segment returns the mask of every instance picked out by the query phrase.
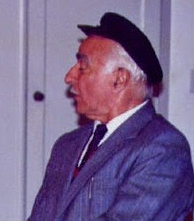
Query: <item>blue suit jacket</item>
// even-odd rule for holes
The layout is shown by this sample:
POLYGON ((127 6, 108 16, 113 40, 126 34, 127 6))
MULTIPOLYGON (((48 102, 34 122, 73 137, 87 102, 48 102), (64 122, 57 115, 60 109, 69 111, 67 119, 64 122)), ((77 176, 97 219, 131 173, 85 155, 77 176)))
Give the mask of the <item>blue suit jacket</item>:
POLYGON ((102 145, 85 165, 73 182, 71 182, 74 169, 80 154, 91 133, 92 128, 92 124, 80 128, 59 138, 55 144, 47 168, 43 184, 38 194, 30 217, 27 221, 141 221, 183 221, 189 212, 193 211, 194 199, 194 179, 188 143, 183 135, 163 118, 156 114, 151 102, 150 102, 136 113, 128 120, 121 125, 102 145))

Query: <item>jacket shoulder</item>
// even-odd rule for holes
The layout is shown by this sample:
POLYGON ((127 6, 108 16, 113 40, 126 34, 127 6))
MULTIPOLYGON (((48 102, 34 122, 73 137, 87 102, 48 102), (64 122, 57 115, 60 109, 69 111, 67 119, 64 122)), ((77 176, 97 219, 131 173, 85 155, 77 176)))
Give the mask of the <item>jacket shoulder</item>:
POLYGON ((54 147, 60 145, 60 144, 65 142, 69 142, 76 139, 80 139, 81 137, 86 135, 86 134, 90 133, 91 129, 92 131, 93 125, 92 123, 89 124, 85 125, 75 129, 69 132, 63 134, 58 138, 54 144, 54 147))

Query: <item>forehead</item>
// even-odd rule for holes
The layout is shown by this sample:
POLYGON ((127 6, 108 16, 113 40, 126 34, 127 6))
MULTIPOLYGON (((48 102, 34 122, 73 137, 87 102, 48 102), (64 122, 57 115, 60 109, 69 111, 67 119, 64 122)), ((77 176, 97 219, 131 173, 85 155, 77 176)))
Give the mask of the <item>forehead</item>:
POLYGON ((109 39, 103 37, 97 36, 91 36, 87 38, 81 43, 81 44, 79 48, 78 57, 79 58, 83 57, 85 55, 93 55, 98 56, 96 55, 102 56, 107 55, 113 52, 115 48, 116 46, 117 48, 117 43, 109 39))

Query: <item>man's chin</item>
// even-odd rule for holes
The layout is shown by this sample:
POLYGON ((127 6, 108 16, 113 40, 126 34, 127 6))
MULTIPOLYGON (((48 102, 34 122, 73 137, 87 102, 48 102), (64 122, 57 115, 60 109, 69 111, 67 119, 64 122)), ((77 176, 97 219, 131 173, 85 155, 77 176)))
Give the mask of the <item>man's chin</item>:
POLYGON ((81 115, 85 115, 85 111, 83 107, 82 107, 78 104, 76 104, 76 109, 77 113, 81 115))
POLYGON ((84 108, 82 107, 76 106, 76 112, 80 115, 84 116, 85 118, 89 118, 87 119, 93 120, 93 117, 90 116, 92 116, 91 113, 84 108))
POLYGON ((76 112, 80 115, 82 115, 91 120, 95 120, 96 119, 96 115, 94 110, 93 110, 87 106, 83 105, 80 105, 78 102, 76 105, 76 112))

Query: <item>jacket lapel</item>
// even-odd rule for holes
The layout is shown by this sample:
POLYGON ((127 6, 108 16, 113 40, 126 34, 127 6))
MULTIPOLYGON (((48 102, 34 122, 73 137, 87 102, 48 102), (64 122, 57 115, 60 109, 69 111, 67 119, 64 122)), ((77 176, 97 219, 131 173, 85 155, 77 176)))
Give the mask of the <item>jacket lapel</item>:
MULTIPOLYGON (((63 184, 62 193, 61 193, 63 197, 61 197, 62 202, 64 197, 66 198, 66 197, 71 189, 71 187, 73 175, 74 170, 79 157, 91 134, 93 129, 93 123, 81 128, 83 129, 81 130, 79 129, 69 135, 68 139, 65 139, 65 144, 62 139, 61 144, 61 152, 63 160, 66 164, 62 165, 61 171, 61 174, 63 174, 63 178, 62 176, 61 181, 63 184), (79 138, 81 137, 82 139, 79 138)), ((59 212, 61 209, 61 205, 58 209, 59 212)), ((59 203, 59 205, 62 204, 62 203, 59 203)))

